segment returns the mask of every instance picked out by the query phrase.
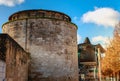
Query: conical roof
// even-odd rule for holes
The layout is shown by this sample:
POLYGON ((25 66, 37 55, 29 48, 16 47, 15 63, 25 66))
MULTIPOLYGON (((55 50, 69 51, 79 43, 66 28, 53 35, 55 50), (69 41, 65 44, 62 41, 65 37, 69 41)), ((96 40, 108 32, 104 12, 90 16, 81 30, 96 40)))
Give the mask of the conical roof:
POLYGON ((84 43, 91 44, 91 43, 88 37, 86 37, 84 43))

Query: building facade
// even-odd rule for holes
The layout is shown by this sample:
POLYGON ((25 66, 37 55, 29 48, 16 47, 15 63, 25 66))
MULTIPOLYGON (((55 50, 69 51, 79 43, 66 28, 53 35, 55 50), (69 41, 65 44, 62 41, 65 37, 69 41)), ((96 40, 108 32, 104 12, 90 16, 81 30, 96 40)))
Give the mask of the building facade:
POLYGON ((79 44, 78 47, 78 59, 79 69, 79 73, 80 81, 82 80, 85 81, 96 81, 100 78, 98 77, 99 71, 98 73, 99 67, 99 60, 100 62, 98 54, 98 51, 99 47, 102 54, 104 51, 104 50, 100 44, 95 45, 91 44, 91 43, 88 37, 87 36, 84 42, 84 43, 79 44))

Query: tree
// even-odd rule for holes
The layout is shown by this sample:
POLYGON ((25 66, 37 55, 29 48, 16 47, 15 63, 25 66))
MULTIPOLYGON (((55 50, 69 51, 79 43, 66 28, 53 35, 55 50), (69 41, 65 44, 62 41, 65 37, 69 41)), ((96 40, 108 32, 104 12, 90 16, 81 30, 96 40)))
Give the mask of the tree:
POLYGON ((102 61, 102 71, 103 75, 108 76, 108 75, 113 74, 114 76, 115 73, 119 73, 120 69, 120 23, 117 25, 116 26, 114 30, 113 36, 113 40, 111 41, 110 42, 109 46, 108 46, 105 54, 107 55, 105 57, 102 61))

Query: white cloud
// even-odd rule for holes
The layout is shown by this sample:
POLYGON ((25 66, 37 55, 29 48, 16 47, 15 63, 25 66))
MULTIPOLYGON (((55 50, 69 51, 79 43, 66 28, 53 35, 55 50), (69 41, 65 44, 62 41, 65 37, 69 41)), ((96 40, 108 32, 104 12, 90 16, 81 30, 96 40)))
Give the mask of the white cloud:
POLYGON ((17 5, 15 4, 20 4, 24 2, 24 0, 0 0, 0 5, 3 5, 11 7, 17 5))
POLYGON ((93 23, 99 25, 101 25, 107 27, 115 27, 115 26, 119 21, 120 17, 120 13, 117 11, 111 8, 98 8, 96 6, 94 11, 88 11, 87 13, 83 14, 82 18, 81 18, 84 23, 93 23))
POLYGON ((81 37, 78 33, 77 35, 77 43, 79 44, 81 40, 81 37))
POLYGON ((92 38, 92 42, 96 44, 100 43, 104 48, 110 43, 110 39, 107 37, 99 36, 94 37, 92 38))

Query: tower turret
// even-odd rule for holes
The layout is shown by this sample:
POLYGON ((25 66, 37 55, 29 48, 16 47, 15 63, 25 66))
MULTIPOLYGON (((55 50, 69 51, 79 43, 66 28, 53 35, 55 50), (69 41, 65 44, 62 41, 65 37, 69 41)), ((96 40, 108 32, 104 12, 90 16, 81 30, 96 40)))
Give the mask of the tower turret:
POLYGON ((77 47, 77 36, 76 34, 77 28, 75 24, 71 23, 71 21, 70 17, 63 13, 54 11, 46 10, 27 10, 23 11, 20 11, 15 13, 9 17, 9 21, 2 26, 3 33, 7 33, 15 40, 27 51, 31 54, 31 59, 29 69, 30 69, 29 74, 29 80, 32 81, 78 81, 78 66, 77 47))

